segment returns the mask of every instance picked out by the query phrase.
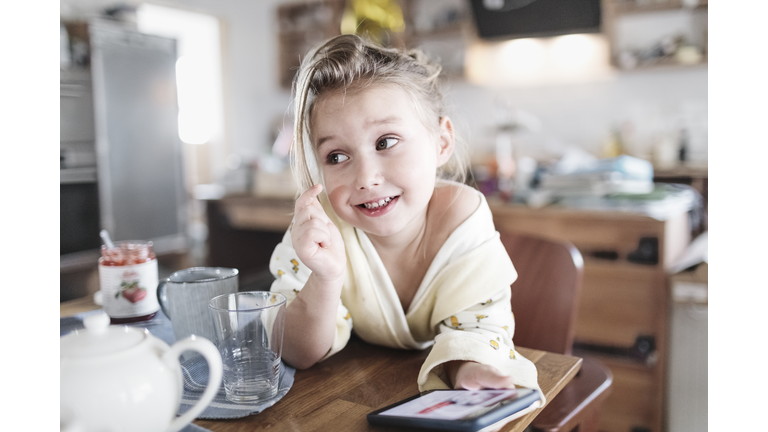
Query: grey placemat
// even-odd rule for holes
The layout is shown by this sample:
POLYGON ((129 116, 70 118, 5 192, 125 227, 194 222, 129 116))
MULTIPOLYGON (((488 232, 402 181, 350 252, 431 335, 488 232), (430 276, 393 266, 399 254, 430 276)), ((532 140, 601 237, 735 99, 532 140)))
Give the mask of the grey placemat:
POLYGON ((195 423, 190 423, 179 431, 180 432, 210 432, 210 430, 194 424, 195 423))
MULTIPOLYGON (((295 369, 281 362, 279 390, 277 396, 267 401, 252 404, 234 403, 226 400, 223 384, 221 386, 218 393, 209 405, 198 417, 204 419, 218 419, 239 418, 259 413, 275 404, 290 390, 294 381, 295 369)), ((178 413, 182 414, 189 410, 200 399, 208 379, 208 365, 202 357, 197 357, 181 362, 182 372, 184 380, 184 388, 181 405, 178 413)), ((175 338, 170 320, 160 310, 152 320, 124 325, 139 328, 145 328, 152 334, 170 345, 175 344, 175 338)), ((83 313, 60 319, 60 337, 72 331, 83 328, 83 318, 100 310, 83 313)), ((194 432, 194 430, 183 429, 184 432, 194 432)), ((197 430, 206 430, 201 428, 197 430)))

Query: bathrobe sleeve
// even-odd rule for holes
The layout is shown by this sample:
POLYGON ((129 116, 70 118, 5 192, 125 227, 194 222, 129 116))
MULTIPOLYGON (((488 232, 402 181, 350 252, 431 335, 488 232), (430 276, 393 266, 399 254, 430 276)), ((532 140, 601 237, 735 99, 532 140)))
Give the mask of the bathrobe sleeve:
MULTIPOLYGON (((471 361, 490 365, 513 377, 516 385, 540 390, 537 371, 535 365, 516 351, 512 340, 515 326, 514 317, 511 308, 511 285, 517 274, 497 234, 481 247, 469 252, 446 268, 436 279, 437 288, 431 324, 436 326, 437 334, 434 345, 419 374, 418 382, 420 391, 450 388, 448 379, 443 367, 444 363, 451 361, 471 361)), ((546 402, 542 396, 542 405, 546 402)))
MULTIPOLYGON (((285 234, 281 242, 277 245, 272 254, 269 266, 270 271, 275 278, 269 291, 281 293, 286 296, 288 305, 294 300, 306 283, 311 273, 310 269, 301 262, 292 246, 290 228, 285 234)), ((349 312, 340 300, 336 316, 336 332, 333 343, 328 352, 320 361, 324 360, 344 348, 350 337, 352 326, 352 319, 349 312)))
POLYGON ((442 321, 439 326, 439 334, 436 338, 436 345, 433 350, 442 351, 443 346, 453 359, 470 360, 494 365, 502 371, 514 376, 516 385, 532 388, 538 388, 536 367, 516 351, 512 339, 514 332, 514 316, 511 310, 511 289, 505 289, 484 301, 453 315, 448 319, 442 321))

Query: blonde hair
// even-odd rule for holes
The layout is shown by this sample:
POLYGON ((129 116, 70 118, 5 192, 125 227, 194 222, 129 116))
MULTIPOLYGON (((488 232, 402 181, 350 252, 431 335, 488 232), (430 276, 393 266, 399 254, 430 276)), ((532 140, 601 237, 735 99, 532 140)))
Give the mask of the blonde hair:
MULTIPOLYGON (((294 109, 294 135, 291 147, 291 165, 301 193, 319 181, 321 173, 317 161, 316 147, 311 143, 311 116, 316 103, 322 96, 336 91, 361 90, 375 85, 390 84, 398 86, 410 96, 415 109, 425 127, 434 133, 440 133, 440 120, 444 115, 445 108, 438 80, 442 66, 430 60, 421 50, 400 50, 381 47, 356 35, 342 35, 327 40, 310 50, 302 63, 293 85, 294 109)), ((439 177, 461 182, 465 180, 468 164, 467 152, 457 139, 453 154, 448 162, 437 169, 439 177)))

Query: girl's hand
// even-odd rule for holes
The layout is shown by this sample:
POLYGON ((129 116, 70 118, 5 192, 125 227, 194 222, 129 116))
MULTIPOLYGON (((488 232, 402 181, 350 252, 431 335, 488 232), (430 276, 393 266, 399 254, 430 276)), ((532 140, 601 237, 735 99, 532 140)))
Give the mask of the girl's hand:
POLYGON ((322 282, 329 283, 342 283, 346 267, 345 249, 340 232, 328 217, 317 198, 318 194, 322 191, 322 184, 316 184, 301 195, 296 201, 295 208, 294 224, 291 232, 292 244, 300 260, 312 271, 314 276, 322 282))
POLYGON ((483 389, 514 389, 515 385, 513 377, 502 373, 496 368, 492 366, 470 361, 464 362, 450 362, 446 365, 447 371, 451 377, 454 385, 454 389, 478 390, 483 389))

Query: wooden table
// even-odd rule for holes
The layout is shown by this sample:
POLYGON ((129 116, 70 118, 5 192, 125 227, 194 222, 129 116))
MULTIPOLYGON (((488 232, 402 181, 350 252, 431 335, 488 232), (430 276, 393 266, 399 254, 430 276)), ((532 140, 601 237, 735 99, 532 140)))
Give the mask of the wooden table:
MULTIPOLYGON (((228 432, 269 430, 280 431, 402 431, 407 429, 372 426, 367 422, 366 415, 370 412, 419 393, 415 379, 430 349, 420 351, 398 350, 371 345, 353 336, 347 346, 340 352, 323 362, 319 363, 308 369, 296 371, 294 385, 286 396, 271 407, 259 414, 232 420, 195 420, 195 424, 215 432, 228 432)), ((577 373, 582 362, 580 358, 518 347, 520 353, 535 363, 539 373, 539 384, 548 400, 552 400, 577 373)), ((62 303, 59 316, 63 317, 98 308, 89 297, 62 303)), ((505 432, 519 432, 524 430, 541 410, 537 410, 504 426, 501 430, 505 432)))

